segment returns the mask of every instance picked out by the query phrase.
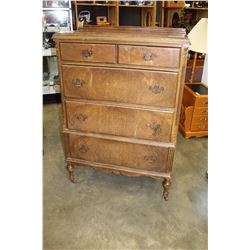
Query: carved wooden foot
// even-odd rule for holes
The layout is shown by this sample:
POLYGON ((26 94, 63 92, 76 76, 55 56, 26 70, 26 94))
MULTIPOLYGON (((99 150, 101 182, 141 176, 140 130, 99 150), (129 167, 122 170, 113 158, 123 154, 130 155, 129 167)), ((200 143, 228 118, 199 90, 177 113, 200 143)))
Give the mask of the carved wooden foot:
POLYGON ((169 178, 165 178, 162 184, 164 189, 163 192, 163 196, 166 201, 168 200, 169 189, 171 185, 171 179, 169 178))
POLYGON ((74 179, 74 168, 72 164, 73 163, 68 163, 67 166, 68 171, 69 175, 69 179, 72 180, 70 181, 74 183, 75 182, 74 179))

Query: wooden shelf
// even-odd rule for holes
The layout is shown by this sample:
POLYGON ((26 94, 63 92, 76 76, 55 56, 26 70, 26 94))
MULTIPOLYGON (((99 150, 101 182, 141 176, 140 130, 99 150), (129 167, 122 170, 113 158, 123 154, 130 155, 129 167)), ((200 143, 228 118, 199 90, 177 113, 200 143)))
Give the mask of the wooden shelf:
POLYGON ((107 6, 110 7, 114 7, 117 5, 115 4, 99 4, 95 3, 97 4, 91 3, 77 3, 78 6, 105 6, 103 7, 107 6))
POLYGON ((91 16, 92 24, 89 25, 95 25, 96 16, 106 16, 110 26, 126 26, 133 25, 149 27, 148 26, 154 27, 156 22, 156 0, 153 1, 153 4, 136 5, 136 4, 130 5, 122 4, 118 1, 110 1, 109 3, 103 2, 104 3, 94 1, 90 2, 81 1, 73 0, 73 6, 72 11, 73 9, 74 25, 74 30, 80 30, 82 25, 78 20, 79 10, 86 9, 91 12, 91 16), (137 24, 131 24, 131 20, 136 23, 137 24), (127 9, 126 7, 131 8, 133 9, 127 9))
POLYGON ((202 8, 194 7, 184 7, 184 9, 191 10, 202 10, 207 11, 208 9, 209 8, 204 8, 200 7, 202 8))
POLYGON ((120 4, 119 7, 129 7, 144 8, 154 8, 154 6, 152 5, 128 5, 120 4))
POLYGON ((168 9, 182 9, 186 7, 173 7, 161 6, 161 8, 168 9))

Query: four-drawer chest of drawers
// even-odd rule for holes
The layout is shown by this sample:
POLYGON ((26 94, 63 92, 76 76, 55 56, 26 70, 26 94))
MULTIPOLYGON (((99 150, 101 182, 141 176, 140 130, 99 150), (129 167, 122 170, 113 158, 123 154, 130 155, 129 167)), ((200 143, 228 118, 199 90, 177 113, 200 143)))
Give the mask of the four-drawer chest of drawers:
POLYGON ((56 33, 53 37, 57 45, 57 52, 61 86, 61 96, 64 119, 63 129, 65 154, 70 179, 74 183, 74 166, 86 166, 112 173, 122 174, 130 176, 149 176, 155 178, 163 178, 163 196, 167 201, 168 195, 168 190, 171 184, 172 169, 178 128, 186 65, 189 42, 183 29, 128 27, 85 27, 81 32, 56 33))

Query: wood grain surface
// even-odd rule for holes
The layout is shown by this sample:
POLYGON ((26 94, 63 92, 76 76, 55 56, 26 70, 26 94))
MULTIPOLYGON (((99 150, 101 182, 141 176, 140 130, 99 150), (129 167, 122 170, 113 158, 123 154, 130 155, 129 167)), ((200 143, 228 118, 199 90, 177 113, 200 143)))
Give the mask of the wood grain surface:
POLYGON ((115 63, 116 61, 116 47, 113 45, 94 44, 74 43, 62 43, 61 46, 61 59, 67 61, 91 62, 96 62, 115 63))
POLYGON ((103 100, 127 103, 136 104, 140 104, 152 106, 169 107, 175 107, 175 101, 176 95, 178 74, 170 72, 160 72, 141 70, 133 70, 108 68, 104 68, 83 66, 66 66, 62 66, 62 74, 65 97, 82 98, 92 100, 103 100), (77 85, 77 79, 79 83, 77 85))
POLYGON ((151 171, 165 172, 166 168, 168 149, 166 148, 156 147, 145 145, 141 145, 108 140, 89 137, 83 137, 75 135, 69 135, 69 141, 71 156, 73 157, 95 162, 113 164, 137 169, 153 170, 151 171))
POLYGON ((170 139, 173 114, 171 112, 153 111, 138 109, 134 108, 118 107, 114 105, 102 105, 94 103, 88 103, 73 101, 66 101, 66 106, 68 121, 68 128, 78 130, 90 132, 124 136, 137 138, 148 139, 159 141, 170 142, 170 139))
POLYGON ((118 48, 119 57, 118 58, 118 63, 123 64, 127 64, 144 66, 174 68, 178 68, 179 66, 179 60, 180 50, 177 48, 164 48, 144 46, 135 46, 119 45, 118 48))

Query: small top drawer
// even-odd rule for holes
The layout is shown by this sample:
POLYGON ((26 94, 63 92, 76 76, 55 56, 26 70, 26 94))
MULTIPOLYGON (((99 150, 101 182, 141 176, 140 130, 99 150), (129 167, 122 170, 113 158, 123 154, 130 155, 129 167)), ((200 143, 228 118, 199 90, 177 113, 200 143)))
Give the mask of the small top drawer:
POLYGON ((123 64, 143 66, 153 67, 174 68, 178 68, 179 66, 179 54, 180 52, 178 48, 170 48, 158 47, 138 46, 134 46, 120 45, 118 48, 119 53, 118 62, 119 64, 123 64))
POLYGON ((61 59, 66 61, 81 62, 95 62, 112 63, 116 63, 116 49, 115 45, 97 44, 93 44, 71 43, 62 43, 60 44, 61 52, 61 59))

